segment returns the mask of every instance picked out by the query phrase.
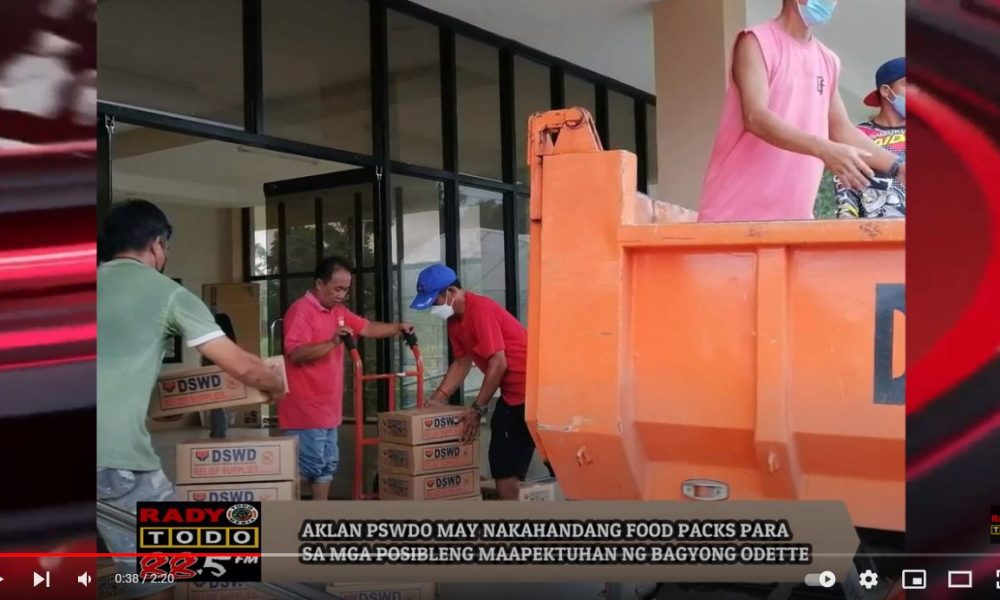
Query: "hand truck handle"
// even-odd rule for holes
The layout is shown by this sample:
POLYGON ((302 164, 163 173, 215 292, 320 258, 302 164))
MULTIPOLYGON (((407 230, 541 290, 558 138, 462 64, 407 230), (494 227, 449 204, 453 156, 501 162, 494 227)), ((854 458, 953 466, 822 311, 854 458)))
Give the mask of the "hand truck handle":
POLYGON ((418 345, 417 335, 413 332, 404 332, 403 336, 407 345, 412 348, 418 345))
POLYGON ((343 342, 347 347, 349 351, 357 350, 357 343, 354 337, 346 333, 341 335, 341 338, 343 342))

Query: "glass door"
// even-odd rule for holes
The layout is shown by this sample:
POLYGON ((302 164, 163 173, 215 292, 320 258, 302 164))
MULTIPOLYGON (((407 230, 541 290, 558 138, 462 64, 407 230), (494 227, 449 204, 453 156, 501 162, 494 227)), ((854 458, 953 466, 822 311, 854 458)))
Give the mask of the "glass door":
MULTIPOLYGON (((324 257, 338 255, 348 259, 355 267, 351 291, 347 303, 352 311, 371 320, 379 319, 379 297, 382 287, 377 275, 375 214, 376 206, 376 179, 371 169, 361 168, 327 174, 265 183, 267 231, 274 232, 266 260, 268 273, 278 276, 269 282, 267 293, 269 333, 280 340, 280 323, 276 323, 292 303, 301 297, 313 286, 315 265, 324 257)), ((359 345, 366 373, 386 372, 376 341, 368 339, 359 345)), ((365 415, 371 421, 383 407, 384 391, 377 385, 369 384, 365 390, 365 415)), ((349 357, 345 357, 345 377, 344 420, 354 420, 353 374, 349 357)))

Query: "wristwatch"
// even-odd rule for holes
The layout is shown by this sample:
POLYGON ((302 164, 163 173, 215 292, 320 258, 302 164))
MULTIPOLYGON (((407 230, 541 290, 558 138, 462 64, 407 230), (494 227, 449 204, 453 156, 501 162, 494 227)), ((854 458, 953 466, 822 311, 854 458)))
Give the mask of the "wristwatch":
POLYGON ((484 416, 488 409, 488 405, 481 405, 475 402, 474 401, 470 407, 475 411, 480 418, 484 416))

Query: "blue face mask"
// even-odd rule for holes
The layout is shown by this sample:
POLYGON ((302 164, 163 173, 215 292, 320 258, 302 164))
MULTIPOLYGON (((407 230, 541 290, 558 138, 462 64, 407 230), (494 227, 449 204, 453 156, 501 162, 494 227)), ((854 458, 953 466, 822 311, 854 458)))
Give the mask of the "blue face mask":
POLYGON ((905 96, 896 94, 893 92, 893 97, 890 101, 893 107, 900 117, 905 119, 906 115, 906 107, 905 96))
POLYGON ((836 0, 808 0, 806 4, 797 4, 803 20, 807 26, 811 28, 823 25, 831 20, 836 4, 836 0))

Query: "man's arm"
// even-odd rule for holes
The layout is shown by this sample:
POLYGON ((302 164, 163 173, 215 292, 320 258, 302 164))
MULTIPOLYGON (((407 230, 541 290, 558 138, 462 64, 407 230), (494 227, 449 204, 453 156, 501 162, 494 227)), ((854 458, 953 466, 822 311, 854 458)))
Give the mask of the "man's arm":
POLYGON ((819 158, 835 174, 852 187, 862 189, 868 185, 867 177, 873 173, 862 159, 866 153, 849 145, 832 141, 801 131, 768 109, 769 95, 766 68, 759 42, 753 34, 746 34, 741 36, 736 45, 733 64, 733 78, 740 95, 744 126, 751 133, 769 144, 788 151, 819 158))
POLYGON ((446 403, 448 399, 456 392, 471 370, 473 364, 471 357, 466 355, 455 359, 450 365, 445 375, 437 389, 427 398, 427 403, 431 405, 438 405, 446 403))
POLYGON ((867 165, 876 170, 884 173, 890 170, 897 160, 896 155, 879 146, 867 135, 851 122, 845 106, 838 91, 835 91, 830 113, 830 138, 835 141, 853 146, 867 153, 866 155, 862 155, 867 165))
POLYGON ((508 365, 504 351, 499 351, 490 357, 480 390, 475 401, 475 405, 482 407, 487 406, 494 394, 499 387, 508 365))
POLYGON ((289 359, 292 363, 297 365, 315 361, 323 357, 336 347, 342 343, 339 337, 329 341, 311 344, 304 344, 297 347, 287 355, 289 359))
POLYGON ((387 338, 394 337, 403 333, 407 333, 413 331, 413 325, 406 323, 368 322, 366 326, 359 332, 359 336, 370 338, 387 338))
POLYGON ((228 338, 223 335, 196 347, 205 357, 243 383, 254 388, 264 390, 270 393, 272 400, 277 401, 284 395, 285 383, 277 369, 268 365, 260 358, 242 349, 228 338))

